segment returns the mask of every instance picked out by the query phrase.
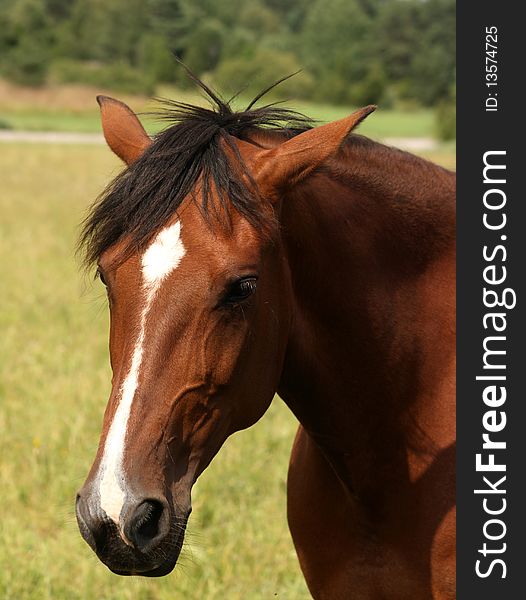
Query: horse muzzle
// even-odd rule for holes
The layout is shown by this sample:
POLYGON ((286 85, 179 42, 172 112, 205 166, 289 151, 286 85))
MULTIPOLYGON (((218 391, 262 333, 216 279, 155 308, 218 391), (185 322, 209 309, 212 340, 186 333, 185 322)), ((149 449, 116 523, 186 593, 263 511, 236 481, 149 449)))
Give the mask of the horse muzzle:
POLYGON ((138 575, 154 577, 164 576, 172 571, 175 566, 181 550, 190 509, 182 516, 177 516, 165 497, 133 499, 125 503, 121 512, 118 525, 103 512, 94 496, 82 490, 77 496, 76 513, 79 529, 83 538, 94 551, 102 562, 113 572, 120 575, 138 575))

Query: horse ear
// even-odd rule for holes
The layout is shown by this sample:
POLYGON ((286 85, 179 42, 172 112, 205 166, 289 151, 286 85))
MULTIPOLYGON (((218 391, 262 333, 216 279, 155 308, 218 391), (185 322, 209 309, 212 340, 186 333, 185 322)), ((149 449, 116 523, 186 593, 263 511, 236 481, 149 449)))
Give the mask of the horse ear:
POLYGON ((291 186, 303 179, 325 160, 339 149, 346 137, 357 125, 377 108, 373 104, 361 109, 342 119, 306 131, 271 149, 258 152, 254 155, 252 160, 255 178, 261 189, 272 195, 280 188, 291 186))
POLYGON ((133 111, 124 103, 109 97, 98 95, 97 100, 100 107, 102 126, 105 139, 112 151, 127 164, 129 165, 139 158, 152 142, 139 120, 133 111))

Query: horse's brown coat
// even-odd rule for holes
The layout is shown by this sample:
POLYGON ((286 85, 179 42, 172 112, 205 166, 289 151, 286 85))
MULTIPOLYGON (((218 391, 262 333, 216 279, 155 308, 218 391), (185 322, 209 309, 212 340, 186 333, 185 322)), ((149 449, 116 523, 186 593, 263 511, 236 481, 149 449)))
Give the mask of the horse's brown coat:
MULTIPOLYGON (((146 496, 172 498, 172 518, 189 511, 190 488, 230 433, 253 424, 264 412, 277 390, 301 423, 292 452, 288 482, 288 514, 292 535, 309 588, 316 599, 451 599, 455 597, 454 461, 455 239, 455 175, 425 161, 354 136, 338 151, 348 131, 371 110, 365 109, 349 118, 286 140, 280 133, 255 130, 238 148, 264 195, 272 196, 281 231, 272 239, 264 239, 241 216, 234 214, 232 232, 211 229, 194 203, 187 201, 178 213, 187 254, 156 300, 155 317, 149 326, 140 390, 128 432, 126 455, 130 487, 146 496), (259 277, 257 294, 236 314, 213 309, 228 277, 256 272, 259 277)), ((141 299, 137 291, 139 268, 136 255, 115 266, 119 244, 100 258, 111 299, 110 349, 114 374, 113 391, 104 420, 101 448, 115 407, 115 396, 127 368, 141 299)), ((129 162, 136 160, 142 126, 117 104, 102 103, 105 134, 118 155, 129 162), (129 131, 131 149, 126 150, 124 131, 129 131)), ((148 572, 147 563, 126 566, 128 558, 101 556, 114 570, 148 572)), ((90 493, 90 477, 80 497, 90 493)), ((119 554, 123 540, 113 537, 119 554)))

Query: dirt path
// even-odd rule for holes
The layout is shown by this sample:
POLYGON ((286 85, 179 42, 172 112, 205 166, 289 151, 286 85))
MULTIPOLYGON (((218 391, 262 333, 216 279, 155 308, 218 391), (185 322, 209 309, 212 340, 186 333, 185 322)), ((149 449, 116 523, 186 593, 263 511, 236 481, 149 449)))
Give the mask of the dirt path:
MULTIPOLYGON (((105 142, 102 134, 94 133, 54 132, 43 132, 0 130, 0 142, 9 143, 9 142, 36 143, 65 144, 101 144, 105 142)), ((381 140, 385 144, 397 147, 402 149, 416 152, 423 151, 431 151, 436 149, 438 145, 437 141, 432 138, 426 137, 395 137, 381 140)))
POLYGON ((102 144, 104 141, 102 134, 94 133, 58 132, 41 132, 10 130, 0 130, 0 142, 44 143, 57 144, 102 144))

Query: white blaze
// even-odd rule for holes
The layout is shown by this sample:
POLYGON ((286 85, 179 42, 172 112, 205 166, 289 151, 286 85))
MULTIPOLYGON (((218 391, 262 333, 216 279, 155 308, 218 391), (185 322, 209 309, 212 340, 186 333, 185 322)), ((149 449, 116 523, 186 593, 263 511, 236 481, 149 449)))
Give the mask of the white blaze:
POLYGON ((177 222, 161 231, 146 250, 141 259, 143 286, 145 294, 144 305, 141 312, 139 333, 133 352, 129 371, 120 388, 120 399, 105 441, 105 447, 99 470, 99 489, 101 508, 117 525, 124 501, 126 485, 122 464, 128 420, 138 384, 139 374, 142 361, 146 321, 153 301, 164 279, 177 268, 186 251, 180 237, 181 224, 177 222))

